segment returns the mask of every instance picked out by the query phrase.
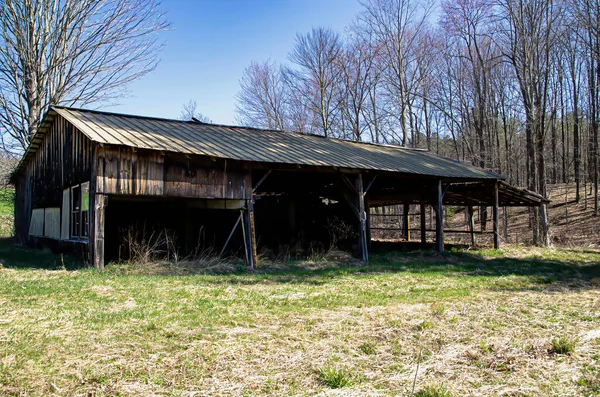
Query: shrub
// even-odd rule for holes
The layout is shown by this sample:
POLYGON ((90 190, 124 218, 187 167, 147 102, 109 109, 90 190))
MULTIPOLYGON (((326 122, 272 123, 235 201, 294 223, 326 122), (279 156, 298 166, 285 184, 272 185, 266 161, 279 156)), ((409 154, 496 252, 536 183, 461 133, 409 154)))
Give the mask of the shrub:
POLYGON ((359 350, 365 354, 369 355, 373 355, 377 353, 376 347, 373 343, 365 342, 358 347, 359 350))
POLYGON ((415 394, 415 397, 452 397, 452 395, 446 388, 443 384, 438 386, 427 386, 420 390, 415 394))
POLYGON ((329 387, 334 389, 338 388, 342 388, 348 386, 352 383, 352 377, 348 372, 343 369, 335 367, 329 364, 317 370, 318 374, 318 378, 321 383, 329 387))
POLYGON ((553 339, 552 342, 552 347, 551 351, 556 354, 569 354, 573 352, 575 348, 575 342, 571 340, 565 336, 560 336, 553 339))

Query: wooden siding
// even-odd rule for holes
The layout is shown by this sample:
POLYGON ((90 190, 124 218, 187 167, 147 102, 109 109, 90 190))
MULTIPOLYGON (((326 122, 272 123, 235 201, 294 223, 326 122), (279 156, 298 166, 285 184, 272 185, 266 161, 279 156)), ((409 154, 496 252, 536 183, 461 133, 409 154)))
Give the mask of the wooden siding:
POLYGON ((27 240, 33 208, 61 207, 63 199, 63 190, 77 184, 90 180, 91 174, 92 142, 70 123, 60 116, 56 116, 45 133, 36 151, 29 156, 16 179, 15 229, 18 237, 23 241, 27 240))
POLYGON ((60 238, 63 240, 68 240, 70 237, 70 222, 71 214, 70 199, 71 193, 70 189, 64 189, 63 192, 63 197, 61 219, 61 234, 60 238))
POLYGON ((61 229, 60 214, 61 216, 60 208, 45 208, 44 225, 44 236, 49 238, 56 239, 60 239, 61 233, 61 229))
POLYGON ((40 208, 32 210, 31 223, 29 229, 29 235, 34 236, 44 236, 44 222, 45 212, 44 208, 40 208))
POLYGON ((141 195, 198 198, 241 199, 245 198, 248 171, 243 170, 227 170, 225 161, 213 161, 197 156, 192 157, 174 154, 163 154, 157 151, 118 147, 98 147, 96 174, 96 193, 126 195, 141 195))

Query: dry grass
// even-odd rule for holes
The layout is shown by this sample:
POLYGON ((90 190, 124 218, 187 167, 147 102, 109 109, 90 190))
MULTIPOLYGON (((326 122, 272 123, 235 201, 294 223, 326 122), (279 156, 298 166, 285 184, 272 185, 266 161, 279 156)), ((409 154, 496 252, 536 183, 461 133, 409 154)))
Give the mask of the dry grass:
POLYGON ((600 294, 592 280, 599 275, 600 252, 591 251, 541 250, 528 251, 516 248, 504 251, 459 252, 441 256, 433 254, 391 254, 373 258, 370 265, 321 261, 290 262, 285 265, 267 264, 257 272, 211 275, 191 275, 144 273, 133 275, 121 267, 111 266, 103 274, 92 270, 58 271, 7 268, 0 270, 0 395, 171 395, 180 396, 281 395, 326 395, 363 396, 410 395, 420 350, 422 355, 415 392, 460 396, 568 396, 591 395, 600 391, 600 294), (555 354, 552 343, 560 337, 574 344, 569 354, 555 354))

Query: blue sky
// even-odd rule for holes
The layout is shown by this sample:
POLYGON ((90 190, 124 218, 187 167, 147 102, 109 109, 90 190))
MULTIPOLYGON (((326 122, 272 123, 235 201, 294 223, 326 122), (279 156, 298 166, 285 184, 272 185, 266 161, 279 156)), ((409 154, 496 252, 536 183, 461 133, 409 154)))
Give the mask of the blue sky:
POLYGON ((312 27, 326 26, 342 33, 362 8, 357 0, 163 0, 162 5, 171 24, 171 30, 160 34, 166 44, 160 54, 161 61, 155 71, 129 86, 129 96, 120 100, 119 105, 102 108, 110 111, 170 118, 178 118, 184 103, 190 100, 197 100, 199 111, 217 123, 234 124, 235 96, 239 89, 239 80, 245 68, 253 61, 263 61, 269 58, 279 61, 285 61, 287 54, 293 45, 296 33, 307 33, 312 27))

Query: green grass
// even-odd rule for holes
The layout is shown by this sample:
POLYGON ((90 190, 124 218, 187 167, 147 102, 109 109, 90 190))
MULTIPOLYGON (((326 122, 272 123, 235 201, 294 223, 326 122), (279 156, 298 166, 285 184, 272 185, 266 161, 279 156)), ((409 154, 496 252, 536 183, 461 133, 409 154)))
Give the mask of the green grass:
POLYGON ((321 383, 326 386, 333 389, 342 388, 351 385, 352 381, 352 376, 345 370, 328 364, 317 370, 318 378, 321 383))
POLYGON ((0 241, 0 395, 201 395, 315 395, 340 386, 353 395, 409 395, 421 352, 416 391, 431 391, 427 385, 444 385, 444 390, 453 395, 517 395, 525 389, 527 395, 578 395, 596 387, 597 379, 591 371, 600 358, 598 293, 592 280, 600 275, 600 253, 588 250, 507 249, 500 251, 460 251, 443 255, 432 253, 390 253, 375 255, 369 264, 344 265, 330 262, 317 263, 297 262, 264 268, 256 272, 241 271, 231 274, 156 274, 153 269, 133 275, 128 267, 110 264, 104 272, 78 267, 75 259, 57 256, 48 251, 32 251, 0 241), (568 354, 552 354, 552 342, 557 335, 577 342, 577 348, 568 354))
POLYGON ((14 211, 14 202, 15 194, 14 189, 10 188, 0 188, 0 215, 13 215, 14 211))
POLYGON ((10 188, 0 188, 0 238, 13 236, 14 222, 13 223, 14 216, 14 204, 15 194, 14 189, 10 188))
POLYGON ((448 391, 444 385, 437 386, 427 386, 415 393, 415 397, 452 397, 452 394, 448 391))

